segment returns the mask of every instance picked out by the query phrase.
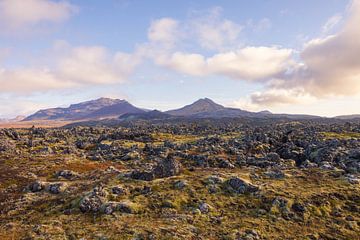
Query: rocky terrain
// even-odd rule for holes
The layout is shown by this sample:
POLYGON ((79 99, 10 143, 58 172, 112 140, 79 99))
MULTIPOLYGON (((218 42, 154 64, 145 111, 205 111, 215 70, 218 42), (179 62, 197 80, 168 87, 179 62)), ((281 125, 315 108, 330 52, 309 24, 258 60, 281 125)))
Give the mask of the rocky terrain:
MULTIPOLYGON (((247 239, 359 239, 360 231, 360 122, 354 121, 331 120, 241 119, 145 121, 143 116, 141 121, 126 122, 112 126, 82 126, 46 129, 40 128, 0 129, 0 239, 232 239, 236 240, 247 239)), ((151 114, 165 116, 157 111, 151 114)))

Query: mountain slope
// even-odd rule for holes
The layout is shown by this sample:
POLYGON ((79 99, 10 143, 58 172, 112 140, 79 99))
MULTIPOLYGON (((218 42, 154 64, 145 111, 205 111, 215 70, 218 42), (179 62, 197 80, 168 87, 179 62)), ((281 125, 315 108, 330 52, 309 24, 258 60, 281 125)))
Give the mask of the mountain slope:
POLYGON ((334 118, 343 120, 347 120, 356 119, 360 118, 360 114, 354 114, 352 115, 343 115, 334 117, 334 118))
POLYGON ((124 121, 137 120, 160 120, 167 119, 175 117, 171 115, 157 110, 154 110, 152 111, 140 113, 127 113, 119 117, 119 119, 124 121))
POLYGON ((126 101, 125 100, 105 98, 100 98, 96 100, 93 100, 71 105, 67 108, 53 108, 41 110, 31 115, 24 119, 24 121, 43 120, 77 120, 94 119, 98 119, 116 117, 126 113, 139 113, 145 111, 135 107, 126 101))
POLYGON ((204 113, 208 112, 212 112, 225 109, 226 108, 214 102, 210 99, 206 98, 202 98, 204 99, 200 99, 193 103, 189 105, 187 105, 179 109, 172 110, 165 112, 171 115, 178 116, 190 116, 196 114, 204 113))
POLYGON ((271 115, 271 113, 267 111, 257 113, 245 111, 240 109, 232 108, 228 108, 216 103, 210 99, 204 98, 205 99, 200 99, 193 103, 182 108, 168 111, 165 113, 175 116, 195 117, 200 118, 212 118, 233 117, 257 117, 271 115))

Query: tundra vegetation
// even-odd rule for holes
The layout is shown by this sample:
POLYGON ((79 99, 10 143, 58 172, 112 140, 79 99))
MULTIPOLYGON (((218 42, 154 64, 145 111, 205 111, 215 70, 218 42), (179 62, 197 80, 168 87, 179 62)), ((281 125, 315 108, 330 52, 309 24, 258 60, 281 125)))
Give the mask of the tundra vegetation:
POLYGON ((158 122, 142 121, 112 126, 71 126, 59 128, 0 129, 0 239, 235 239, 358 239, 360 235, 360 191, 359 187, 360 157, 360 122, 353 122, 322 120, 308 120, 296 121, 283 119, 271 120, 222 119, 212 120, 201 119, 181 122, 158 122))

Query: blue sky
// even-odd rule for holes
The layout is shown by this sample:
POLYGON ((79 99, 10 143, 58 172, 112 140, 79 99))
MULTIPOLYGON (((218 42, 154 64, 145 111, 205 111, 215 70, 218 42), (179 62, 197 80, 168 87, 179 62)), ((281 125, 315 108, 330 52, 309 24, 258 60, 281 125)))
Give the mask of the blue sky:
POLYGON ((165 110, 182 106, 203 97, 208 97, 224 105, 256 111, 268 109, 274 112, 305 113, 332 116, 342 114, 360 113, 357 107, 359 103, 360 77, 358 61, 350 68, 348 63, 354 63, 352 52, 360 51, 359 44, 348 41, 351 37, 356 43, 360 34, 354 25, 360 12, 359 1, 333 0, 304 0, 300 1, 268 0, 239 1, 231 0, 221 1, 109 0, 104 1, 86 0, 30 0, 26 2, 19 0, 0 0, 0 98, 0 118, 30 113, 40 108, 63 106, 73 103, 105 96, 123 98, 140 107, 153 108, 165 110), (327 56, 333 46, 338 46, 330 60, 327 56), (327 71, 327 66, 339 66, 338 70, 327 71))

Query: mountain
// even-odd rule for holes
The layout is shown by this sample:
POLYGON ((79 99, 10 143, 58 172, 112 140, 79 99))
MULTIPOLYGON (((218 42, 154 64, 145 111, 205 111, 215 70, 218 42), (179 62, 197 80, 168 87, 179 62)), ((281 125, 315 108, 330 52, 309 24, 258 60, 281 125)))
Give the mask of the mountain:
POLYGON ((119 117, 119 119, 124 121, 137 120, 160 120, 173 118, 173 116, 169 114, 165 113, 162 112, 157 110, 152 110, 154 111, 150 111, 141 113, 128 113, 123 115, 119 117))
POLYGON ((76 120, 103 119, 108 118, 116 118, 123 114, 130 113, 141 113, 145 111, 136 107, 132 105, 128 102, 124 100, 117 99, 103 98, 98 99, 70 105, 68 108, 53 108, 41 110, 31 115, 24 119, 24 121, 43 120, 65 120, 69 121, 76 120))
POLYGON ((7 118, 0 118, 0 123, 6 123, 19 122, 26 118, 25 116, 20 116, 22 115, 18 116, 14 118, 9 119, 7 118))
POLYGON ((172 110, 165 112, 167 113, 174 116, 190 116, 196 114, 210 112, 212 112, 225 109, 226 108, 212 101, 211 99, 207 98, 202 98, 204 99, 200 99, 193 103, 189 105, 187 105, 179 109, 172 110))
POLYGON ((360 118, 360 114, 354 114, 352 115, 343 115, 334 117, 337 119, 346 120, 356 119, 360 118))
POLYGON ((228 108, 216 103, 208 98, 200 99, 189 105, 187 105, 179 109, 170 110, 165 113, 175 116, 193 117, 202 118, 212 118, 233 117, 261 117, 271 115, 271 113, 267 111, 259 112, 258 113, 254 112, 250 112, 235 108, 228 108))

